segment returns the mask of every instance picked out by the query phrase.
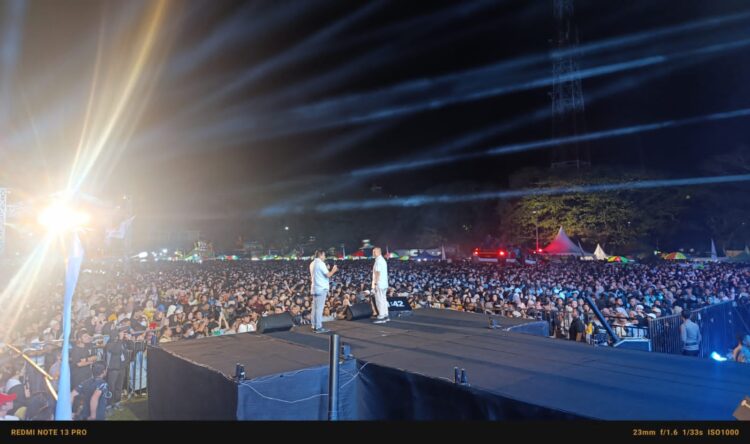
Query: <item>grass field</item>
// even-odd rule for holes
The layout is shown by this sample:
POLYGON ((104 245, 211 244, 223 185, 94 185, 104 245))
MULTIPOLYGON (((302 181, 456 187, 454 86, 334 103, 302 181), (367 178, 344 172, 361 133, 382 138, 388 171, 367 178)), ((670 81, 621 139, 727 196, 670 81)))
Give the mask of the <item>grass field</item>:
POLYGON ((148 420, 148 399, 146 395, 142 397, 136 397, 126 401, 122 401, 121 405, 123 409, 118 411, 118 410, 113 411, 111 415, 107 417, 107 420, 112 421, 125 421, 148 420))

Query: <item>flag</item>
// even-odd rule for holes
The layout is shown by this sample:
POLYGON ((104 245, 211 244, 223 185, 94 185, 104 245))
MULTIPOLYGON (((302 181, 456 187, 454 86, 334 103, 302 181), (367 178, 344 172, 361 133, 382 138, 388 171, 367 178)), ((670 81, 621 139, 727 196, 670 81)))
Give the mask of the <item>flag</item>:
POLYGON ((77 235, 73 233, 72 248, 66 262, 65 291, 64 297, 63 320, 63 341, 60 374, 58 388, 58 398, 56 406, 55 415, 55 420, 72 420, 72 409, 70 395, 71 391, 70 382, 70 372, 69 357, 72 297, 76 287, 84 252, 80 241, 77 235))
POLYGON ((711 260, 713 261, 717 261, 717 253, 714 241, 715 240, 711 239, 711 260))
POLYGON ((135 217, 136 216, 132 216, 121 223, 117 229, 112 229, 106 230, 105 240, 116 239, 125 239, 135 217))

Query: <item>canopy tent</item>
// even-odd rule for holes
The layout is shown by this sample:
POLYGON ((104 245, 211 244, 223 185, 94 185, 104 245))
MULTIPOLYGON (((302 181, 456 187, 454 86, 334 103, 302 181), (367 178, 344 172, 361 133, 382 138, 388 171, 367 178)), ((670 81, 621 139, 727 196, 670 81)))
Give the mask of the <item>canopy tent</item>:
POLYGON ((612 257, 608 257, 607 261, 611 263, 627 263, 631 262, 631 260, 623 256, 610 256, 612 257))
POLYGON ((572 242, 565 232, 562 226, 561 226, 554 240, 543 249, 543 254, 555 256, 582 256, 586 254, 582 249, 582 248, 572 242))
POLYGON ((665 255, 662 257, 666 260, 686 260, 687 256, 684 254, 680 252, 674 252, 665 255))
POLYGON ((594 257, 598 260, 605 260, 610 257, 604 251, 600 245, 598 243, 594 252, 594 257))

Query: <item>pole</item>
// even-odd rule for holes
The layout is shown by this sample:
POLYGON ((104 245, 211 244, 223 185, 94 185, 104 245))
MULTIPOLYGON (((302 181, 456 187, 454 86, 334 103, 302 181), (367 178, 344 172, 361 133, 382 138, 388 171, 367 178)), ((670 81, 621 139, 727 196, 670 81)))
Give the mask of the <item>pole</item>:
POLYGON ((79 238, 74 232, 72 235, 72 248, 66 261, 65 292, 64 298, 63 321, 63 340, 61 362, 60 377, 58 387, 58 401, 56 405, 55 416, 55 420, 72 420, 72 409, 70 395, 71 391, 70 382, 69 350, 70 344, 71 314, 72 298, 76 287, 84 252, 79 238))
MULTIPOLYGON (((138 390, 142 390, 144 389, 143 382, 143 366, 145 355, 145 334, 144 336, 143 347, 143 351, 140 352, 140 360, 138 361, 139 369, 139 375, 138 390)), ((138 355, 135 356, 138 357, 138 355)))
POLYGON ((588 294, 584 296, 586 302, 590 307, 609 335, 613 341, 613 344, 617 344, 620 340, 620 339, 611 327, 598 308, 596 304, 588 294))
POLYGON ((331 421, 338 421, 338 394, 339 386, 338 381, 339 365, 340 343, 340 337, 337 333, 330 336, 330 344, 329 355, 330 359, 329 366, 329 388, 328 419, 331 421))

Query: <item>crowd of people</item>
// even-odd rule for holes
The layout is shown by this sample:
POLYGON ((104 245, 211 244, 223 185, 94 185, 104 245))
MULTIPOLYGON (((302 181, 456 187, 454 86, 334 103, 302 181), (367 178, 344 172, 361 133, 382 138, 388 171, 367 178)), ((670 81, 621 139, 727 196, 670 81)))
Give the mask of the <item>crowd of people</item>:
MULTIPOLYGON (((153 344, 256 331, 259 318, 288 311, 297 326, 310 324, 312 305, 309 263, 300 261, 212 261, 201 264, 164 262, 129 264, 84 264, 73 305, 71 365, 71 387, 75 389, 108 391, 107 406, 118 406, 133 352, 133 341, 153 344), (95 363, 101 362, 107 374, 94 375, 95 363)), ((550 321, 550 336, 583 341, 592 338, 599 324, 585 298, 590 296, 621 337, 647 330, 649 320, 693 311, 707 305, 733 300, 746 305, 750 299, 750 267, 730 264, 706 264, 700 267, 685 264, 623 265, 576 261, 527 265, 504 265, 464 262, 413 262, 388 260, 388 296, 405 297, 413 309, 447 309, 550 321)), ((0 335, 6 343, 41 349, 41 364, 54 377, 59 377, 60 358, 59 347, 41 346, 58 343, 62 335, 62 281, 40 281, 16 318, 0 323, 0 335)), ((323 322, 345 318, 348 305, 371 300, 372 260, 338 261, 338 273, 332 278, 323 313, 323 322)), ((0 389, 15 395, 16 405, 22 407, 29 394, 24 392, 17 362, 8 359, 0 371, 0 389)), ((738 358, 750 353, 750 343, 744 351, 740 340, 738 358)), ((0 357, 12 355, 3 348, 0 357)), ((92 418, 90 409, 80 413, 92 418)))

